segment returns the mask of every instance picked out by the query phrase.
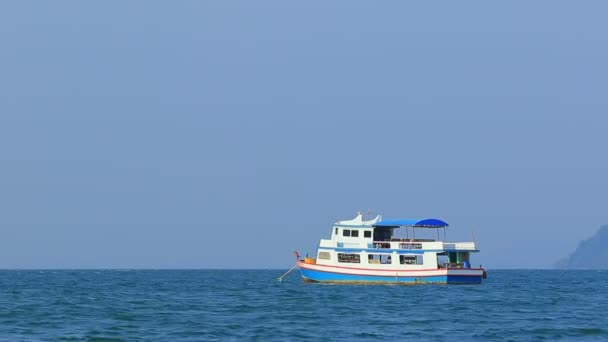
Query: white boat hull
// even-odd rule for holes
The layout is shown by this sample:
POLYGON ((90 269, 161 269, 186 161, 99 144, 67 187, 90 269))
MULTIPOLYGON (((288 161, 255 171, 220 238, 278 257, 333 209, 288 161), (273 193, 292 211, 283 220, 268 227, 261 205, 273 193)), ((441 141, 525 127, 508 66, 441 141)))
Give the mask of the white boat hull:
POLYGON ((443 284, 480 284, 485 275, 484 269, 480 268, 446 268, 413 270, 391 269, 376 269, 353 267, 323 265, 306 263, 303 261, 298 261, 299 270, 304 280, 314 282, 345 283, 369 283, 392 284, 422 284, 426 283, 443 284))

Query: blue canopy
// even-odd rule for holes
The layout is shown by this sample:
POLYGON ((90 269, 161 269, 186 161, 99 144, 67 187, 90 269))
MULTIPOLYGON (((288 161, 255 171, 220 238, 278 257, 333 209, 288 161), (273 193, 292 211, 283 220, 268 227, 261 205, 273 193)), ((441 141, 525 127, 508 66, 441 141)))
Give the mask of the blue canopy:
POLYGON ((406 226, 404 227, 427 228, 442 228, 447 227, 450 225, 442 220, 430 218, 432 219, 401 219, 383 220, 378 222, 373 226, 380 227, 399 227, 406 226))

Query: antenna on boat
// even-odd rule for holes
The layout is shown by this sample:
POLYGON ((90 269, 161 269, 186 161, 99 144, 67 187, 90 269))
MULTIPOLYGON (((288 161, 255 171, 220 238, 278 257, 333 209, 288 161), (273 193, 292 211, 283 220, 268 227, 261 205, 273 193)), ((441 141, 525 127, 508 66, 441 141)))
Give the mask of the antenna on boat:
POLYGON ((476 238, 475 237, 475 233, 473 229, 471 229, 472 236, 475 248, 477 248, 476 238))
POLYGON ((378 215, 378 212, 368 208, 367 210, 357 212, 360 213, 362 216, 363 220, 370 220, 374 218, 378 215))

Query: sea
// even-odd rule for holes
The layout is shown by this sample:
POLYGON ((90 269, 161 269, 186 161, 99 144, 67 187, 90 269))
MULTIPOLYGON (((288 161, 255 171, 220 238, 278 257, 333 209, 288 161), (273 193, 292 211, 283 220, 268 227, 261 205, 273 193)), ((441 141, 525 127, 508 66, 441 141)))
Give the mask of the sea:
POLYGON ((351 341, 608 341, 608 271, 532 270, 489 270, 489 278, 480 285, 337 285, 304 283, 296 270, 280 281, 276 279, 287 270, 0 270, 0 341, 351 341))

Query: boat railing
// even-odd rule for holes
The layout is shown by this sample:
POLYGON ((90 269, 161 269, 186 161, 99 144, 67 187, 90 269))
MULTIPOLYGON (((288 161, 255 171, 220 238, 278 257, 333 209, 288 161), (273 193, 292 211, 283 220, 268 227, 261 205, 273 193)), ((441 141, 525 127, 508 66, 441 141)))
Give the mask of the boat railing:
POLYGON ((390 249, 391 247, 391 243, 389 242, 374 242, 373 245, 374 248, 386 249, 390 249))
POLYGON ((440 269, 459 268, 465 268, 466 264, 463 262, 459 263, 443 263, 438 265, 438 266, 440 269))
MULTIPOLYGON (((406 240, 392 241, 374 241, 370 247, 381 249, 399 249, 412 250, 423 249, 423 242, 429 242, 438 243, 434 241, 419 240, 417 239, 406 240)), ((441 248, 441 244, 437 246, 432 246, 432 248, 441 248)), ((428 244, 426 248, 429 248, 428 244)))
POLYGON ((454 243, 443 243, 443 246, 444 250, 475 250, 476 248, 475 242, 456 242, 454 243))
POLYGON ((390 241, 395 242, 433 242, 436 240, 432 239, 420 239, 402 238, 391 238, 390 241))
POLYGON ((406 249, 410 250, 415 249, 422 249, 422 244, 420 243, 411 243, 403 242, 398 244, 400 250, 401 249, 406 249))

